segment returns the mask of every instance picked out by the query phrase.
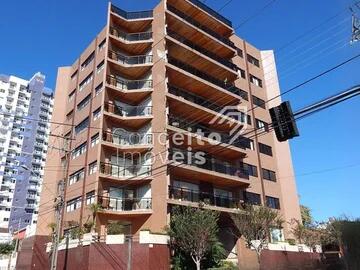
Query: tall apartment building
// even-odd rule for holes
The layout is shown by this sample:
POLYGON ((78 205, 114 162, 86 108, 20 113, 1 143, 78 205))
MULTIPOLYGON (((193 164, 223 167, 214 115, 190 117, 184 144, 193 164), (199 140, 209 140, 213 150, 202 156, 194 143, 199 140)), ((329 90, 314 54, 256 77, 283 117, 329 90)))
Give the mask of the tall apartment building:
POLYGON ((0 149, 1 156, 0 169, 0 181, 1 185, 0 196, 0 229, 2 233, 10 232, 30 226, 35 234, 34 226, 36 227, 42 180, 44 170, 47 151, 47 144, 50 126, 48 122, 51 118, 53 102, 52 91, 45 87, 45 76, 40 73, 36 73, 29 81, 13 76, 0 75, 0 149))
MULTIPOLYGON (((266 104, 267 100, 279 93, 273 51, 261 51, 235 35, 231 22, 198 0, 162 0, 153 10, 138 12, 127 12, 110 4, 105 27, 71 66, 59 68, 56 88, 53 121, 66 123, 61 127, 53 125, 53 133, 68 138, 63 140, 64 151, 51 150, 46 166, 61 169, 46 171, 45 182, 48 188, 42 190, 38 235, 49 235, 47 224, 54 220, 53 203, 60 181, 66 179, 62 230, 77 223, 81 226, 90 218, 89 205, 97 201, 104 208, 97 215, 97 231, 101 234, 106 234, 106 227, 111 222, 118 221, 124 225, 124 234, 138 235, 144 229, 160 233, 168 223, 172 205, 189 205, 197 207, 199 201, 203 201, 206 208, 221 212, 220 225, 223 229, 228 226, 229 214, 241 206, 241 202, 266 205, 279 210, 288 221, 293 218, 300 219, 300 212, 288 143, 278 143, 273 132, 267 132, 270 123, 269 106, 279 105, 279 99, 266 104), (231 141, 231 131, 235 126, 247 131, 256 129, 251 136, 244 133, 236 141, 231 141), (213 133, 219 134, 222 144, 214 143, 213 133)), ((222 229, 220 237, 230 252, 236 244, 236 240, 222 229)), ((279 238, 288 237, 289 231, 285 224, 284 232, 276 231, 273 236, 279 238)))

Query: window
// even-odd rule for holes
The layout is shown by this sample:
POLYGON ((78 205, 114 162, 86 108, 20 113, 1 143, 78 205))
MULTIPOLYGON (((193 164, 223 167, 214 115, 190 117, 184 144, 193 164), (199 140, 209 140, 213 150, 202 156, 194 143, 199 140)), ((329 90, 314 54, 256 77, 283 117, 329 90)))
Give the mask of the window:
POLYGON ((262 171, 262 175, 263 179, 272 181, 276 182, 276 173, 273 171, 266 169, 263 168, 262 171))
POLYGON ((95 96, 99 95, 102 91, 103 89, 103 83, 100 83, 95 89, 95 96))
POLYGON ((245 79, 246 77, 245 71, 243 69, 239 68, 238 69, 238 73, 240 77, 245 79))
POLYGON ((246 123, 250 125, 251 125, 251 116, 243 112, 240 112, 240 120, 242 123, 246 123))
POLYGON ((274 197, 268 196, 266 196, 266 206, 270 208, 276 209, 280 209, 280 204, 279 199, 274 197))
POLYGON ((74 110, 72 110, 66 115, 66 119, 69 120, 71 120, 73 116, 74 112, 74 110))
POLYGON ((253 95, 252 98, 254 105, 255 105, 264 109, 266 109, 265 105, 265 101, 253 95))
POLYGON ((88 117, 85 119, 80 123, 76 126, 75 127, 75 133, 78 134, 86 129, 89 125, 89 117, 88 117))
POLYGON ((72 101, 74 99, 76 90, 73 90, 68 96, 68 101, 72 101))
POLYGON ((71 80, 72 80, 76 79, 77 73, 77 69, 71 76, 71 80))
POLYGON ((68 201, 66 204, 66 211, 69 212, 73 211, 80 208, 81 206, 81 201, 82 201, 81 197, 79 197, 68 201))
POLYGON ((69 185, 71 185, 79 181, 84 178, 84 168, 83 168, 69 176, 69 185))
POLYGON ((89 205, 95 203, 95 191, 90 191, 92 192, 88 192, 86 195, 86 205, 89 205))
POLYGON ((77 147, 72 151, 72 159, 74 159, 86 152, 86 148, 87 144, 86 142, 77 147))
POLYGON ((9 218, 3 218, 3 221, 9 221, 9 218))
POLYGON ((243 58, 243 52, 240 48, 236 48, 237 54, 239 56, 243 58))
POLYGON ((253 176, 256 177, 258 176, 257 167, 253 165, 245 163, 241 163, 241 165, 243 169, 249 176, 253 176))
POLYGON ((100 51, 105 47, 106 43, 106 39, 104 39, 98 46, 98 50, 100 51))
POLYGON ((260 64, 258 59, 248 54, 247 53, 247 58, 248 62, 258 67, 260 67, 260 64))
POLYGON ((77 110, 79 111, 86 107, 89 103, 91 99, 91 94, 90 94, 86 96, 83 100, 79 102, 77 106, 77 110))
POLYGON ((81 65, 81 71, 83 70, 91 63, 95 56, 95 54, 96 53, 92 52, 81 65))
POLYGON ((93 174, 97 172, 97 161, 95 161, 90 164, 89 165, 89 175, 93 174))
POLYGON ((245 191, 244 194, 244 201, 249 204, 256 205, 261 205, 261 198, 260 194, 245 191))
POLYGON ((255 150, 254 141, 251 139, 249 139, 249 143, 250 141, 249 145, 249 149, 251 150, 255 150))
POLYGON ((93 112, 93 119, 94 121, 98 119, 101 115, 101 106, 93 112))
POLYGON ((97 70, 96 68, 97 73, 99 73, 104 69, 105 65, 104 64, 104 60, 99 64, 97 66, 97 70))
POLYGON ((91 147, 93 147, 99 143, 99 133, 98 133, 92 137, 91 140, 91 147))
POLYGON ((258 78, 253 75, 250 74, 250 82, 256 85, 256 86, 263 87, 263 85, 262 80, 258 78))
POLYGON ((258 144, 259 150, 259 152, 264 154, 267 155, 271 156, 273 155, 272 152, 272 147, 268 145, 260 143, 258 144))
POLYGON ((269 129, 269 127, 268 123, 265 122, 258 119, 256 119, 256 128, 263 131, 268 131, 269 129))
POLYGON ((79 91, 81 91, 91 82, 93 78, 93 74, 92 73, 86 77, 80 84, 79 87, 79 91))

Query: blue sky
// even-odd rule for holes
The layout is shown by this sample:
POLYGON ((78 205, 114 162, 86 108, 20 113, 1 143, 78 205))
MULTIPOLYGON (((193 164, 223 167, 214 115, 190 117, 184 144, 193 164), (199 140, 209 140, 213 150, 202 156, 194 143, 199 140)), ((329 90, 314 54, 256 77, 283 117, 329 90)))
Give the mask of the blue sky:
MULTIPOLYGON (((98 0, 94 1, 72 0, 57 1, 53 0, 36 0, 28 1, 12 0, 1 3, 2 15, 0 21, 1 40, 0 45, 0 73, 12 74, 29 79, 37 71, 43 72, 47 77, 47 86, 54 88, 58 66, 70 65, 106 23, 107 1, 98 0)), ((350 33, 350 12, 345 9, 354 1, 346 0, 318 1, 309 0, 297 1, 277 0, 273 5, 238 29, 236 33, 260 49, 275 49, 282 92, 312 76, 360 52, 360 44, 348 45, 350 33), (279 50, 291 40, 318 25, 328 18, 340 14, 319 29, 305 36, 286 48, 279 50)), ((297 178, 298 191, 301 202, 311 208, 316 219, 321 220, 327 217, 345 214, 355 217, 360 217, 359 196, 360 143, 359 136, 360 129, 358 118, 360 112, 359 97, 300 121, 298 125, 301 136, 291 141, 294 165, 297 178)), ((360 83, 360 59, 334 72, 283 97, 290 101, 295 110, 320 99, 360 83)), ((232 21, 235 27, 268 2, 268 0, 234 0, 220 12, 232 21)), ((118 0, 113 3, 127 10, 141 10, 153 8, 158 0, 118 0)), ((218 9, 229 0, 208 0, 207 4, 214 9, 218 9)))

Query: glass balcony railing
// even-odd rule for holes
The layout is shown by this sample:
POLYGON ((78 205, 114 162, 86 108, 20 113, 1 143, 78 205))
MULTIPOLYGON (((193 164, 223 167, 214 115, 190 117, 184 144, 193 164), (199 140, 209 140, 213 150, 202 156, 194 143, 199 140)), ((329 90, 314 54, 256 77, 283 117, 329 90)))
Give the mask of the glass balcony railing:
POLYGON ((108 75, 107 78, 107 83, 110 85, 122 90, 134 90, 147 89, 151 89, 153 86, 153 81, 151 80, 126 80, 115 77, 117 76, 112 75, 108 75))
POLYGON ((114 103, 108 102, 110 103, 105 103, 105 111, 121 116, 126 117, 146 116, 151 116, 152 114, 152 106, 141 106, 121 105, 115 105, 114 103))
MULTIPOLYGON (((204 98, 172 85, 168 85, 168 91, 169 93, 183 98, 186 100, 211 110, 217 113, 219 113, 223 110, 223 106, 220 106, 204 98)), ((245 120, 245 118, 241 117, 240 121, 243 122, 248 121, 249 124, 251 124, 251 119, 249 123, 248 119, 245 120)), ((237 120, 239 120, 236 116, 232 115, 228 116, 231 117, 237 120)), ((248 95, 247 94, 244 90, 246 96, 248 95)))
POLYGON ((146 133, 128 132, 124 130, 120 131, 116 131, 110 132, 103 131, 103 139, 104 141, 113 143, 119 145, 126 146, 147 145, 151 145, 152 143, 152 134, 150 133, 146 133))
POLYGON ((211 76, 206 73, 199 70, 189 65, 170 56, 168 58, 168 63, 169 63, 194 75, 205 80, 218 86, 224 89, 225 90, 230 92, 241 97, 244 95, 244 91, 238 88, 232 83, 227 83, 223 81, 211 76))
POLYGON ((152 208, 152 199, 150 198, 123 198, 104 196, 98 196, 98 202, 102 207, 104 210, 117 211, 132 211, 147 210, 151 210, 152 208))
POLYGON ((124 18, 129 20, 133 19, 152 18, 153 16, 153 12, 152 10, 148 11, 129 12, 127 12, 113 5, 111 7, 111 11, 124 18))
POLYGON ((173 31, 168 29, 167 32, 168 35, 173 38, 177 40, 191 48, 211 58, 221 64, 237 72, 238 68, 235 64, 224 58, 220 57, 213 53, 195 44, 189 40, 179 35, 173 31))
POLYGON ((152 55, 147 55, 131 56, 127 56, 123 55, 120 53, 113 51, 110 50, 108 54, 110 59, 114 60, 122 64, 131 65, 135 65, 148 64, 153 62, 153 58, 152 55))
POLYGON ((119 178, 130 177, 135 177, 139 176, 143 177, 150 176, 151 174, 151 165, 121 165, 109 163, 102 162, 100 165, 100 172, 105 175, 111 177, 119 178))
POLYGON ((192 3, 202 9, 209 14, 213 16, 224 23, 230 27, 232 27, 232 23, 231 21, 227 19, 223 16, 206 5, 200 1, 198 0, 188 0, 192 3))
POLYGON ((215 136, 209 136, 215 134, 222 140, 218 142, 220 143, 218 144, 223 143, 229 144, 242 149, 250 148, 250 139, 240 136, 237 138, 233 139, 233 137, 229 135, 229 133, 208 128, 204 126, 197 123, 194 123, 190 121, 173 115, 169 115, 169 125, 185 130, 183 131, 187 131, 199 134, 204 137, 210 137, 214 140, 215 136))
POLYGON ((110 27, 110 34, 113 35, 118 38, 128 41, 144 41, 151 40, 152 38, 152 32, 148 32, 130 33, 126 33, 119 29, 114 27, 110 27))
POLYGON ((227 196, 222 196, 211 194, 212 193, 202 192, 197 190, 193 190, 185 188, 181 188, 172 186, 169 186, 169 198, 171 199, 184 201, 198 203, 202 202, 208 205, 227 208, 235 208, 237 209, 242 208, 243 201, 239 199, 227 196))
POLYGON ((249 179, 249 175, 247 171, 240 165, 236 165, 225 161, 219 160, 213 157, 208 154, 206 154, 204 158, 205 162, 197 162, 198 160, 194 157, 196 153, 175 148, 171 148, 169 151, 169 159, 180 163, 188 165, 197 167, 203 169, 220 173, 241 178, 245 179, 249 179))
POLYGON ((189 23, 198 28, 202 30, 218 40, 224 44, 229 46, 232 48, 236 49, 236 47, 232 41, 231 41, 227 38, 220 35, 214 31, 207 27, 201 24, 197 21, 195 20, 191 17, 180 11, 174 7, 170 5, 167 5, 167 9, 170 11, 183 19, 184 19, 189 23))

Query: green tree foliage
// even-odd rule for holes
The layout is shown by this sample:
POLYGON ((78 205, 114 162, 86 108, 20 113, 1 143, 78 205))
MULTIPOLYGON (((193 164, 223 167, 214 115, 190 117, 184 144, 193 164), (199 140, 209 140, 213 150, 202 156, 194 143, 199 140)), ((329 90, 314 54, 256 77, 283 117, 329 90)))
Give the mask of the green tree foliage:
POLYGON ((14 242, 10 243, 0 243, 0 254, 3 255, 8 255, 12 253, 15 247, 14 242))
MULTIPOLYGON (((184 260, 189 257, 190 257, 195 264, 197 270, 200 270, 202 263, 208 254, 219 251, 218 238, 217 239, 218 228, 217 221, 218 223, 219 213, 212 211, 198 208, 184 207, 174 207, 171 216, 170 225, 167 229, 168 234, 170 235, 171 245, 177 254, 173 264, 177 267, 181 267, 184 266, 184 260)), ((179 269, 192 269, 190 268, 176 268, 179 269)))
POLYGON ((311 214, 311 209, 309 207, 302 205, 300 205, 300 207, 302 223, 305 227, 311 226, 313 223, 313 218, 311 214))
POLYGON ((269 238, 269 230, 272 228, 281 228, 284 221, 283 220, 278 211, 269 208, 264 206, 260 206, 246 205, 244 209, 246 211, 240 210, 235 214, 232 214, 231 217, 235 226, 237 230, 235 233, 240 237, 243 237, 245 241, 248 246, 254 248, 256 252, 258 261, 260 264, 260 258, 261 252, 265 247, 268 242, 269 238))

